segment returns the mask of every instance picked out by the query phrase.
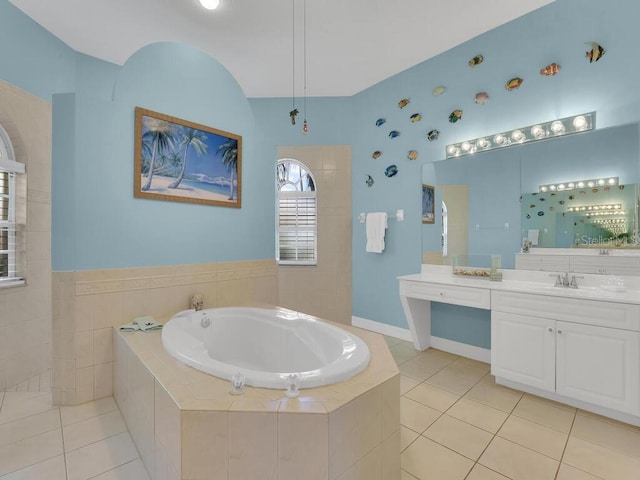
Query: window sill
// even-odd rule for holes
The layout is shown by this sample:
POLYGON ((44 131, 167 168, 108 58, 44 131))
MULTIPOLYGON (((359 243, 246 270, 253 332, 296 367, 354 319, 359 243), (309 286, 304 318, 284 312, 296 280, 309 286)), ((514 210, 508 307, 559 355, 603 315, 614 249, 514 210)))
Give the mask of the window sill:
POLYGON ((0 289, 22 286, 26 285, 26 283, 25 279, 8 279, 6 280, 0 280, 0 289))

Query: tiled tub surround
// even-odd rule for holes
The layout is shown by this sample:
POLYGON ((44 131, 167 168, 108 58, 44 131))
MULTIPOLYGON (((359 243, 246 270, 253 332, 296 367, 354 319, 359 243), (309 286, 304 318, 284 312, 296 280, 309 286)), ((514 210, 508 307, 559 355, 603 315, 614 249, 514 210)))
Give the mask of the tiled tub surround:
POLYGON ((25 164, 26 175, 18 175, 16 188, 17 198, 17 221, 26 223, 23 240, 25 244, 20 247, 23 254, 18 260, 27 280, 27 285, 0 289, 0 391, 20 388, 24 382, 33 384, 39 377, 48 378, 52 367, 51 362, 51 170, 52 107, 50 103, 10 84, 0 80, 0 122, 8 133, 14 148, 17 161, 25 164))
POLYGON ((300 398, 286 398, 283 390, 263 389, 248 387, 242 396, 230 396, 230 383, 195 370, 172 358, 161 347, 161 332, 114 333, 115 357, 115 397, 143 461, 152 479, 214 480, 219 479, 339 480, 364 479, 398 480, 400 473, 400 375, 383 336, 350 327, 342 327, 357 334, 368 344, 372 354, 368 369, 349 380, 321 388, 301 390, 300 398))
POLYGON ((53 273, 53 366, 52 391, 54 404, 73 405, 113 395, 113 361, 112 328, 130 322, 137 316, 150 315, 163 322, 179 311, 189 308, 190 296, 196 293, 204 294, 204 308, 253 303, 277 304, 278 296, 277 268, 273 259, 263 260, 141 268, 131 268, 53 273))

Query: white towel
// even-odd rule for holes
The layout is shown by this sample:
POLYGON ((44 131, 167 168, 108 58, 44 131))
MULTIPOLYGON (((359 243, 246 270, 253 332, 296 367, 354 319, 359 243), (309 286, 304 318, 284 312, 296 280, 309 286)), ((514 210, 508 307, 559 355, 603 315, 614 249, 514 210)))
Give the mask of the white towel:
POLYGON ((527 239, 532 243, 530 244, 534 246, 538 245, 539 239, 539 230, 537 229, 531 229, 529 230, 528 231, 528 235, 527 239))
POLYGON ((366 215, 366 233, 367 237, 366 252, 377 253, 382 253, 385 247, 385 234, 387 227, 387 212, 373 212, 366 215))

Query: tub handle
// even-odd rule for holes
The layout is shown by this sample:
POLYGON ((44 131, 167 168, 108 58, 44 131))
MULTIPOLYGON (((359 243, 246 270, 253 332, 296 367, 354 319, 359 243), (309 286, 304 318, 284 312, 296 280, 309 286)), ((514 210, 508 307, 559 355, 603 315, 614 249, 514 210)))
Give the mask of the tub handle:
POLYGON ((201 319, 200 323, 202 328, 206 328, 210 326, 211 322, 210 318, 208 316, 204 315, 201 319))

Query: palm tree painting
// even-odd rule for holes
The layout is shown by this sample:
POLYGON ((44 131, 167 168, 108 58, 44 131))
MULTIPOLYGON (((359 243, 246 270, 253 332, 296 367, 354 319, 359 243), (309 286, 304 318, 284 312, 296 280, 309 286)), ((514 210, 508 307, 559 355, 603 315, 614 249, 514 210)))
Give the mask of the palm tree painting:
POLYGON ((212 205, 226 206, 239 208, 241 204, 241 165, 242 137, 234 134, 137 107, 135 111, 136 119, 134 189, 134 197, 212 205))

